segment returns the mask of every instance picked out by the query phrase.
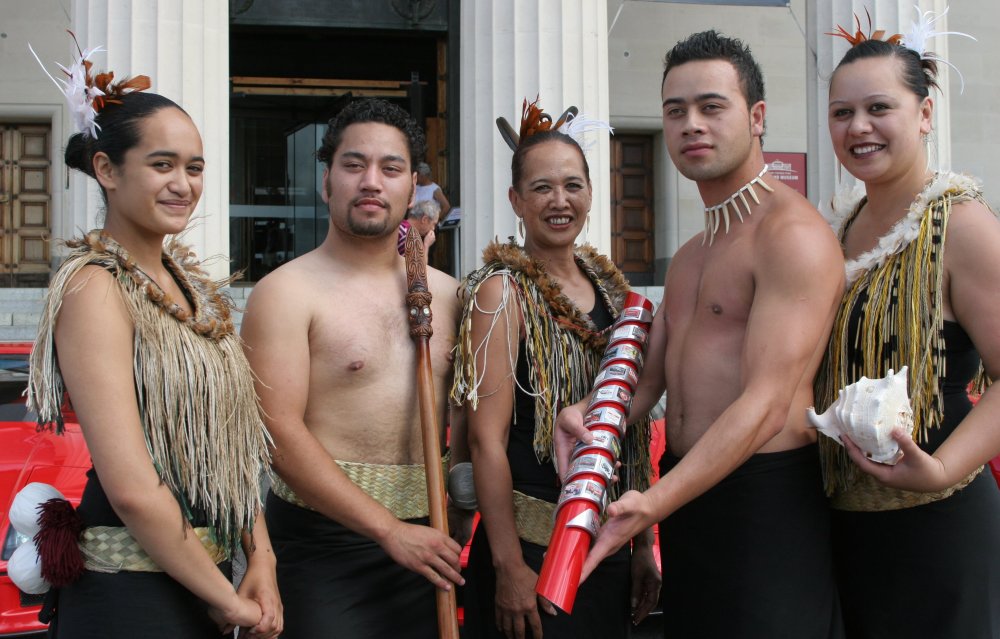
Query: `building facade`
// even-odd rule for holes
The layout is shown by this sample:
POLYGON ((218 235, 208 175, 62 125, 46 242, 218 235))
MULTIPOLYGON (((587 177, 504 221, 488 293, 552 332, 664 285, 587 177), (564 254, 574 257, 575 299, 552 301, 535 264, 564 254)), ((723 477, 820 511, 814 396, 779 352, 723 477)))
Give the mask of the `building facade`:
MULTIPOLYGON (((317 246, 327 230, 326 211, 319 197, 321 169, 313 157, 326 120, 354 97, 374 95, 399 103, 426 126, 433 175, 462 216, 441 233, 433 262, 459 276, 476 267, 486 242, 516 234, 508 199, 510 152, 494 128, 495 117, 518 118, 522 99, 540 95, 545 111, 560 112, 569 105, 612 123, 616 135, 599 139, 589 152, 595 201, 586 239, 614 257, 636 285, 657 285, 678 245, 702 229, 702 205, 696 188, 672 167, 661 136, 660 85, 664 52, 689 33, 712 28, 746 41, 763 67, 767 84, 767 134, 764 147, 773 172, 802 190, 820 209, 837 187, 836 169, 826 130, 826 90, 831 70, 848 45, 824 34, 868 9, 874 24, 891 32, 905 30, 916 14, 912 2, 877 0, 702 1, 582 0, 65 0, 49 2, 0 1, 0 287, 44 287, 60 252, 52 238, 67 238, 100 224, 100 197, 93 182, 66 170, 60 155, 73 126, 61 97, 27 49, 29 42, 51 73, 76 50, 64 31, 73 30, 84 47, 104 45, 93 61, 119 76, 144 73, 153 77, 153 88, 183 105, 201 130, 208 160, 205 194, 187 237, 218 278, 240 269, 250 284, 282 263, 317 246)), ((992 0, 957 1, 938 28, 975 34, 979 42, 954 37, 934 43, 934 49, 964 73, 964 94, 957 73, 943 68, 943 93, 935 96, 937 118, 933 143, 937 164, 980 176, 994 206, 1000 168, 989 143, 1000 136, 1000 116, 989 108, 1000 95, 1000 79, 987 71, 1000 48, 1000 7, 992 0)), ((920 10, 944 11, 943 0, 919 0, 920 10)))

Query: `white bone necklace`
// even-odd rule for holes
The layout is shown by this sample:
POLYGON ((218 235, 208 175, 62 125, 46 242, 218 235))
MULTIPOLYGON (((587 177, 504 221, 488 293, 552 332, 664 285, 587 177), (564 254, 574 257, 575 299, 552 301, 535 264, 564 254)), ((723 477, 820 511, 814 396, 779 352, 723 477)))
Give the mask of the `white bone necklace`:
POLYGON ((750 204, 746 197, 745 192, 749 194, 754 203, 759 205, 760 201, 753 187, 758 183, 766 192, 773 192, 773 188, 766 184, 762 179, 768 168, 766 163, 759 174, 735 192, 727 199, 721 203, 713 206, 704 208, 705 218, 705 233, 702 244, 704 246, 706 238, 711 247, 714 237, 720 226, 720 222, 724 220, 726 234, 730 227, 730 208, 734 211, 739 221, 743 223, 743 216, 740 207, 741 202, 748 216, 752 213, 750 204))

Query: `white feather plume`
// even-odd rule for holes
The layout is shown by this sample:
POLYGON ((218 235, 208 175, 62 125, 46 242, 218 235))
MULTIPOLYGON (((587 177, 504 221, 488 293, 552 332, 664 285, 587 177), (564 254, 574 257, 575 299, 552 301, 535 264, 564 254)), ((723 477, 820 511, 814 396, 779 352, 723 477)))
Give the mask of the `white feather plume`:
POLYGON ((936 31, 933 26, 937 21, 945 17, 949 10, 948 6, 939 15, 932 11, 921 11, 919 6, 914 5, 918 17, 911 25, 910 31, 903 35, 901 42, 903 46, 916 52, 922 59, 944 64, 953 69, 958 75, 960 79, 960 92, 964 94, 964 77, 956 67, 939 56, 927 53, 928 41, 939 36, 956 35, 969 38, 976 41, 975 37, 962 32, 948 31, 936 31))
POLYGON ((562 124, 557 130, 573 138, 580 146, 585 154, 597 141, 596 136, 587 135, 594 132, 606 131, 613 134, 613 129, 608 122, 602 120, 589 118, 585 114, 581 113, 575 117, 569 119, 562 124))
POLYGON ((96 139, 99 128, 95 121, 97 114, 93 107, 94 98, 105 95, 98 87, 88 87, 86 80, 87 71, 84 62, 89 60, 90 56, 106 50, 101 47, 96 47, 82 51, 79 56, 69 68, 57 63, 59 67, 68 78, 59 80, 51 75, 29 43, 29 49, 44 72, 53 82, 66 99, 76 130, 80 132, 87 132, 91 137, 96 139))

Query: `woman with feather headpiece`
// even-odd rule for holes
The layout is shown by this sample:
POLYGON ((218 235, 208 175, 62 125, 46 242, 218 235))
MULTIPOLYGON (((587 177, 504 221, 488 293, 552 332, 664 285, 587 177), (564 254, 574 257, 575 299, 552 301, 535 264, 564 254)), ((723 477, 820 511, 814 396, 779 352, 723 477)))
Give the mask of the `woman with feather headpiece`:
POLYGON ((275 574, 275 562, 262 516, 259 478, 269 460, 267 436, 253 389, 253 377, 231 318, 232 303, 206 275, 188 248, 166 237, 184 232, 201 196, 205 163, 200 133, 189 115, 171 100, 150 92, 147 76, 116 82, 112 73, 91 75, 90 51, 82 52, 57 85, 66 96, 79 131, 66 143, 65 163, 97 181, 106 209, 103 227, 66 243, 72 250, 51 280, 31 361, 28 404, 37 411, 40 427, 62 431, 64 394, 68 394, 94 463, 65 547, 51 556, 73 560, 74 572, 48 570, 49 553, 41 551, 42 574, 60 574, 43 607, 53 638, 98 638, 215 637, 239 627, 257 637, 276 637, 283 628, 275 574), (231 582, 231 557, 242 543, 248 559, 246 575, 237 590, 231 582))
POLYGON ((877 463, 846 437, 842 449, 834 439, 821 439, 827 492, 832 496, 836 568, 847 634, 849 638, 910 637, 957 639, 1000 637, 1000 490, 982 465, 1000 452, 1000 390, 990 386, 973 411, 966 390, 976 373, 995 379, 1000 372, 1000 296, 995 291, 1000 275, 1000 223, 985 202, 977 180, 963 175, 929 169, 925 139, 930 135, 938 58, 924 50, 938 16, 919 12, 912 33, 881 39, 884 33, 838 32, 853 45, 836 68, 830 84, 829 128, 837 160, 864 185, 864 191, 834 201, 834 224, 847 260, 847 288, 816 383, 816 407, 821 410, 837 401, 838 391, 865 377, 875 379, 908 366, 913 428, 898 428, 891 434, 903 455, 895 465, 877 463))
MULTIPOLYGON (((586 224, 593 197, 587 161, 579 143, 564 131, 581 131, 599 126, 569 110, 557 121, 525 100, 519 134, 502 119, 497 120, 502 135, 514 151, 509 197, 524 243, 493 243, 483 251, 485 266, 468 276, 463 300, 465 304, 457 351, 452 399, 465 406, 481 522, 473 540, 466 577, 466 632, 472 637, 540 638, 627 637, 629 619, 641 620, 657 602, 660 579, 652 553, 652 531, 601 564, 592 579, 580 587, 572 614, 556 614, 554 606, 535 595, 535 587, 549 541, 560 484, 554 465, 552 429, 558 409, 588 396, 608 339, 608 330, 621 309, 629 286, 612 262, 589 245, 574 245, 586 224)), ((650 476, 648 420, 639 420, 622 440, 622 489, 646 487, 650 476)))

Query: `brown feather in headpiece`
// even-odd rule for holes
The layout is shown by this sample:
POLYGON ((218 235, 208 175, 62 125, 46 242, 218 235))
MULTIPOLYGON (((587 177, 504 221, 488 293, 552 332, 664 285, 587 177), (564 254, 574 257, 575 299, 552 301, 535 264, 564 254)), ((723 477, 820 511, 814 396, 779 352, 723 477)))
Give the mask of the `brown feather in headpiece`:
POLYGON ((105 72, 97 75, 93 83, 104 95, 94 97, 93 107, 96 112, 100 112, 108 103, 121 104, 121 98, 127 93, 149 89, 152 85, 149 76, 141 75, 131 78, 127 77, 113 84, 114 72, 105 72))
POLYGON ((538 132, 550 130, 552 127, 552 118, 548 114, 544 113, 538 105, 539 99, 536 95, 536 100, 529 104, 525 98, 523 102, 521 124, 519 138, 522 140, 538 132))
POLYGON ((890 44, 900 45, 904 35, 897 33, 885 39, 885 30, 880 30, 872 31, 872 23, 870 14, 866 8, 865 10, 869 27, 867 36, 861 29, 860 20, 856 13, 854 16, 857 29, 853 35, 842 26, 838 25, 836 32, 827 32, 826 35, 830 35, 836 37, 840 37, 848 41, 852 47, 857 45, 867 40, 883 40, 890 44))

